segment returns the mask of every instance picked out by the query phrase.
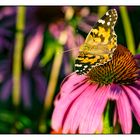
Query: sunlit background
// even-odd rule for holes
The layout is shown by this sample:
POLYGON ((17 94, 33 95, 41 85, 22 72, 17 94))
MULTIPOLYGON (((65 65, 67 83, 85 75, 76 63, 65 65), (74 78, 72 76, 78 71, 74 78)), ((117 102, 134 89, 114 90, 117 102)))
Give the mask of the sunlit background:
MULTIPOLYGON (((121 44, 128 48, 134 54, 140 53, 140 7, 95 6, 85 7, 74 7, 68 6, 58 7, 60 6, 52 7, 43 7, 45 6, 38 7, 32 6, 22 7, 0 7, 0 133, 51 133, 51 117, 54 107, 53 103, 56 96, 59 91, 61 83, 67 75, 74 71, 74 61, 78 53, 80 44, 82 44, 87 34, 100 17, 103 16, 108 9, 115 8, 118 12, 118 20, 115 29, 117 36, 118 44, 121 44)), ((133 120, 133 128, 132 133, 140 133, 140 128, 134 118, 133 120)))

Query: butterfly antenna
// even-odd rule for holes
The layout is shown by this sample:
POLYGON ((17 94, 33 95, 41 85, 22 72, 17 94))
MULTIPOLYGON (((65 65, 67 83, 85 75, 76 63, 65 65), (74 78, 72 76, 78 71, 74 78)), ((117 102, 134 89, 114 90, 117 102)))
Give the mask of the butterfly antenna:
MULTIPOLYGON (((62 53, 72 52, 71 51, 79 49, 79 47, 74 47, 74 48, 63 51, 59 52, 61 51, 56 52, 59 54, 62 53)), ((76 43, 76 46, 80 46, 80 36, 78 39, 78 43, 76 43)), ((76 29, 77 34, 78 33, 78 29, 76 29)))
POLYGON ((77 47, 63 51, 58 51, 57 54, 65 53, 70 52, 74 50, 80 49, 77 47))

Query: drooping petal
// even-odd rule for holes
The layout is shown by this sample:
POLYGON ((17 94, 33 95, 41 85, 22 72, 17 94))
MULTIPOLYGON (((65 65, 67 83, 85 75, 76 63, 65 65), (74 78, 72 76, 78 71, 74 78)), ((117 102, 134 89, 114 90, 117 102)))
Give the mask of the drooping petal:
POLYGON ((75 75, 75 83, 74 81, 74 76, 71 81, 71 78, 66 81, 68 83, 65 83, 62 85, 62 91, 60 91, 60 96, 61 94, 61 93, 65 95, 63 96, 61 96, 59 100, 58 98, 55 102, 55 107, 52 117, 52 128, 57 131, 58 130, 63 127, 62 126, 63 120, 65 120, 65 116, 67 113, 67 112, 76 98, 81 94, 82 94, 87 87, 89 87, 90 83, 85 83, 84 85, 80 85, 80 83, 78 88, 75 88, 75 86, 73 90, 73 85, 74 83, 75 85, 78 81, 77 77, 75 75), (65 88, 67 87, 66 84, 68 84, 68 88, 65 88), (63 87, 64 84, 65 87, 63 87))
POLYGON ((28 75, 24 74, 23 73, 21 80, 21 88, 22 98, 23 102, 26 107, 30 107, 31 106, 31 102, 30 93, 31 92, 30 89, 30 84, 28 75))
MULTIPOLYGON (((89 92, 88 91, 85 99, 83 98, 83 104, 82 103, 77 112, 77 114, 75 114, 75 116, 80 115, 78 116, 77 119, 74 120, 74 123, 72 124, 72 127, 74 128, 74 127, 76 128, 78 126, 74 125, 75 124, 75 120, 76 120, 77 125, 78 125, 78 122, 80 124, 79 131, 78 131, 79 133, 94 133, 99 125, 100 121, 102 120, 100 118, 102 113, 101 114, 100 113, 98 114, 98 111, 100 112, 102 112, 102 107, 98 110, 98 108, 99 106, 98 105, 100 104, 98 104, 98 101, 96 101, 97 100, 97 94, 99 94, 100 95, 100 93, 101 91, 98 91, 96 95, 94 92, 97 91, 95 90, 97 88, 96 85, 95 88, 93 88, 92 92, 90 92, 89 88, 87 91, 89 90, 89 92), (94 118, 95 120, 97 119, 98 116, 98 119, 96 124, 96 120, 92 126, 90 126, 92 121, 88 120, 94 118), (97 110, 98 110, 97 112, 96 112, 96 107, 97 107, 97 110), (96 112, 96 114, 94 114, 94 111, 96 112), (78 117, 79 117, 79 121, 78 121, 78 117), (94 97, 96 97, 95 100, 94 97), (93 110, 94 108, 95 110, 93 110), (89 119, 87 117, 89 117, 89 119), (90 118, 90 117, 92 117, 90 118), (98 104, 98 105, 97 104, 98 104), (97 106, 96 106, 97 105, 97 106), (96 106, 96 107, 95 106, 96 106), (97 106, 98 106, 98 107, 97 106), (92 111, 93 110, 93 111, 92 111)), ((98 98, 99 100, 101 99, 102 100, 102 98, 100 98, 100 96, 98 96, 99 98, 98 98)), ((80 101, 77 99, 77 102, 80 101)), ((103 102, 103 106, 105 107, 103 102)), ((107 98, 107 95, 106 95, 106 98, 107 98)), ((106 102, 106 100, 104 100, 106 102)), ((91 85, 92 86, 92 85, 91 85)), ((102 95, 101 95, 102 96, 102 95)), ((82 100, 82 99, 81 99, 82 100)))
POLYGON ((122 89, 122 93, 120 95, 119 99, 116 101, 118 113, 119 119, 123 133, 131 133, 132 127, 132 118, 131 109, 127 96, 126 96, 124 91, 122 89))
POLYGON ((97 131, 96 132, 100 134, 101 132, 102 134, 103 128, 103 120, 101 120, 97 128, 97 131))
POLYGON ((91 93, 90 92, 91 96, 89 99, 89 103, 86 105, 88 105, 84 111, 84 115, 82 116, 82 120, 80 122, 79 133, 95 133, 95 130, 96 132, 98 126, 99 126, 101 120, 102 114, 106 104, 108 96, 107 88, 103 87, 104 88, 99 88, 96 92, 94 89, 91 93))
MULTIPOLYGON (((135 94, 133 90, 130 88, 126 86, 124 86, 124 90, 125 88, 127 95, 128 93, 128 97, 131 105, 132 112, 133 112, 135 117, 139 124, 140 126, 140 100, 137 95, 137 94, 135 94)), ((137 93, 136 90, 134 91, 137 93)))
MULTIPOLYGON (((0 36, 0 46, 1 46, 5 47, 3 48, 11 49, 11 45, 12 47, 11 43, 12 42, 10 42, 4 38, 3 37, 1 38, 0 36)), ((1 51, 3 49, 0 47, 1 51)))
POLYGON ((36 85, 39 85, 36 87, 37 95, 37 96, 40 101, 44 101, 42 100, 45 98, 45 94, 47 86, 47 84, 46 79, 40 71, 35 71, 37 72, 34 72, 33 78, 36 85))
POLYGON ((12 34, 12 32, 3 28, 0 28, 0 36, 2 36, 2 35, 6 37, 9 36, 13 35, 12 34))
POLYGON ((0 66, 0 83, 4 81, 5 78, 6 80, 7 76, 7 71, 8 73, 7 67, 8 63, 7 60, 2 61, 1 59, 0 66))
POLYGON ((10 77, 10 80, 9 78, 3 86, 1 90, 0 97, 1 100, 7 100, 9 98, 12 88, 12 80, 10 77))
POLYGON ((117 108, 116 106, 114 110, 113 122, 113 126, 115 126, 117 122, 118 119, 117 108))
POLYGON ((42 47, 42 45, 43 41, 42 43, 43 37, 43 29, 41 26, 38 30, 38 32, 36 34, 27 45, 24 52, 24 63, 26 68, 30 69, 32 67, 33 63, 37 56, 40 52, 42 47))
POLYGON ((52 35, 57 39, 59 38, 61 32, 65 30, 65 26, 64 22, 58 22, 60 23, 55 24, 57 23, 51 23, 49 26, 49 30, 52 35))
MULTIPOLYGON (((85 110, 89 110, 88 109, 92 103, 91 101, 92 95, 92 91, 95 91, 97 87, 97 85, 93 86, 95 85, 91 85, 76 99, 71 107, 69 112, 68 113, 66 120, 64 124, 64 127, 63 132, 66 133, 70 130, 71 133, 76 133, 81 122, 81 120, 84 114, 85 114, 85 110)), ((79 133, 81 132, 79 131, 78 131, 79 133)))
POLYGON ((0 19, 4 18, 2 17, 11 16, 13 13, 14 15, 14 13, 16 9, 13 7, 4 7, 0 12, 0 19))
POLYGON ((61 97, 64 96, 68 96, 66 95, 72 92, 72 90, 73 90, 77 88, 86 82, 85 79, 86 81, 87 77, 82 75, 82 76, 77 75, 75 72, 71 74, 64 79, 61 85, 61 97))

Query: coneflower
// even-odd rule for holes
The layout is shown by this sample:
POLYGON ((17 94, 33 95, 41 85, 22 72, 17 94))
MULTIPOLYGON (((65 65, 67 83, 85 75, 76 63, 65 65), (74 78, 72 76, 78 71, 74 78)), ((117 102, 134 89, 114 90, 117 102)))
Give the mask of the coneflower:
MULTIPOLYGON (((66 77, 61 86, 60 92, 55 100, 55 106, 52 118, 52 128, 55 132, 59 132, 66 133, 86 133, 84 134, 93 133, 102 133, 104 125, 102 117, 103 117, 105 109, 107 105, 108 101, 113 101, 115 104, 114 110, 112 111, 113 117, 113 126, 115 127, 118 122, 121 127, 123 133, 131 133, 132 127, 132 112, 140 126, 140 88, 139 69, 135 59, 129 50, 122 45, 118 45, 114 53, 112 60, 105 64, 100 66, 95 67, 86 75, 77 75, 75 72, 66 77)), ((137 61, 139 57, 136 57, 137 61)))

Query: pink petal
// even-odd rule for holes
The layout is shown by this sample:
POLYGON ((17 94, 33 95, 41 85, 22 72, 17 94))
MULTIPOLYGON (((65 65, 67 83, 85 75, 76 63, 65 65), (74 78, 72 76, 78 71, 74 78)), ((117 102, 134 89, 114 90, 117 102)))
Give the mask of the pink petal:
POLYGON ((56 97, 54 102, 55 106, 59 100, 60 96, 62 98, 64 96, 66 96, 72 92, 80 86, 85 84, 86 85, 85 83, 87 82, 87 77, 83 75, 77 75, 74 71, 73 73, 69 75, 65 78, 61 84, 61 90, 57 96, 56 97))
POLYGON ((113 120, 113 126, 115 126, 117 122, 118 118, 117 109, 117 107, 115 107, 113 120))
MULTIPOLYGON (((63 120, 65 120, 65 114, 66 116, 68 112, 67 112, 76 98, 78 98, 79 94, 80 96, 86 88, 89 87, 90 83, 85 83, 84 85, 78 86, 80 87, 72 91, 72 88, 70 93, 69 91, 69 89, 68 87, 67 89, 65 84, 65 90, 63 89, 63 94, 65 94, 66 92, 66 96, 61 96, 62 97, 60 99, 55 102, 55 107, 52 117, 52 128, 57 131, 61 128, 62 128, 63 120), (68 91, 69 94, 67 94, 68 91)), ((68 81, 67 84, 69 84, 73 85, 73 83, 68 81)), ((61 95, 61 91, 60 90, 60 95, 61 95)), ((77 81, 77 79, 74 80, 77 81)), ((69 85, 67 86, 69 87, 69 85)), ((61 87, 63 88, 63 86, 61 87)))
POLYGON ((92 91, 91 93, 92 97, 89 99, 89 103, 92 103, 87 107, 88 108, 84 110, 84 114, 80 123, 79 132, 82 133, 95 133, 96 130, 100 123, 103 111, 104 111, 105 106, 107 102, 108 96, 108 90, 109 88, 105 86, 103 87, 99 87, 97 91, 92 91))
POLYGON ((97 132, 100 133, 102 133, 103 129, 103 121, 101 120, 97 128, 97 132))
POLYGON ((66 119, 64 126, 63 132, 66 133, 70 130, 71 133, 76 133, 76 131, 77 131, 81 120, 84 114, 85 114, 85 110, 89 108, 87 107, 93 102, 90 102, 91 97, 92 99, 92 95, 91 91, 95 91, 97 87, 97 85, 95 86, 96 85, 92 85, 88 87, 75 101, 71 107, 66 119))
POLYGON ((13 79, 9 78, 2 87, 1 90, 0 99, 3 100, 7 100, 9 97, 11 93, 13 83, 12 85, 12 80, 13 79))
POLYGON ((43 28, 41 27, 40 26, 37 32, 27 45, 24 52, 24 64, 26 68, 30 69, 32 66, 34 61, 40 52, 42 48, 43 34, 43 28))
POLYGON ((58 23, 51 23, 49 26, 49 32, 57 39, 58 39, 61 33, 61 32, 65 30, 65 26, 64 22, 60 22, 58 23))
POLYGON ((121 92, 119 99, 115 102, 117 103, 117 107, 119 118, 123 133, 131 133, 132 127, 132 117, 130 105, 128 99, 123 90, 122 89, 122 94, 121 92))
POLYGON ((4 17, 5 16, 9 16, 13 14, 14 14, 15 10, 13 7, 4 7, 0 12, 0 19, 4 17))
MULTIPOLYGON (((124 87, 124 88, 126 91, 129 97, 129 98, 131 105, 132 112, 134 113, 135 117, 137 120, 140 126, 140 100, 136 95, 132 89, 125 86, 124 87)), ((135 90, 136 94, 138 92, 135 88, 136 92, 135 90)))
POLYGON ((23 102, 26 107, 30 107, 31 105, 31 98, 30 95, 31 97, 30 93, 30 89, 31 85, 30 87, 30 81, 28 75, 24 74, 23 74, 21 78, 21 90, 22 98, 23 102))
POLYGON ((109 88, 105 86, 101 88, 99 88, 99 89, 96 93, 95 91, 95 96, 93 101, 94 103, 93 108, 91 110, 91 114, 89 114, 89 120, 88 117, 87 115, 87 120, 88 122, 88 119, 90 124, 88 128, 89 129, 91 133, 95 133, 96 129, 97 131, 97 127, 98 127, 101 120, 102 114, 106 105, 108 98, 108 92, 109 88))
POLYGON ((112 100, 118 100, 120 94, 119 94, 121 91, 121 89, 119 85, 115 84, 111 84, 111 86, 109 85, 107 86, 110 86, 110 90, 109 99, 112 100))
POLYGON ((61 96, 68 96, 66 95, 72 92, 72 90, 73 90, 79 86, 81 86, 82 82, 85 83, 87 80, 86 81, 87 77, 83 75, 77 75, 74 71, 73 73, 66 77, 63 81, 61 85, 61 96))

